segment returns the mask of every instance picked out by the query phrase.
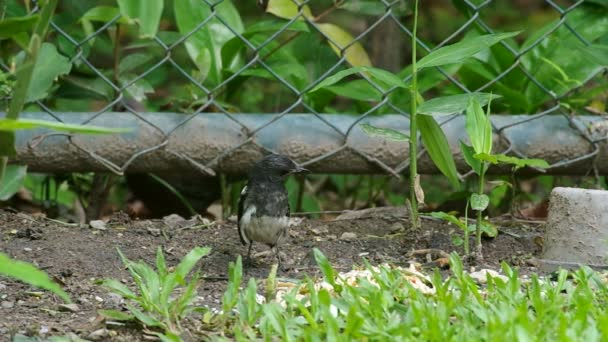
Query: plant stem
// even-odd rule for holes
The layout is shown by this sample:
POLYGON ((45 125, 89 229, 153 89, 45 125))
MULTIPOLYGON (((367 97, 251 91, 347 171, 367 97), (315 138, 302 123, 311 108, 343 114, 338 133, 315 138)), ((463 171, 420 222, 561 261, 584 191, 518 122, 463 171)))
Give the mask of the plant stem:
POLYGON ((469 241, 468 216, 468 212, 469 204, 470 200, 468 198, 466 203, 465 210, 465 225, 466 227, 464 233, 464 247, 465 257, 469 259, 470 253, 469 241))
POLYGON ((8 161, 8 157, 4 156, 0 157, 0 187, 1 185, 2 187, 5 174, 8 161))
POLYGON ((417 160, 417 92, 417 71, 416 62, 417 58, 416 53, 417 41, 416 43, 417 31, 418 7, 418 0, 414 0, 414 21, 412 39, 412 69, 411 94, 410 132, 409 144, 410 160, 410 201, 411 223, 413 228, 417 229, 419 225, 418 205, 416 196, 416 192, 417 160))
MULTIPOLYGON (((481 233, 482 216, 483 210, 477 210, 476 231, 476 253, 475 258, 479 261, 483 260, 482 248, 481 241, 481 233)), ((481 196, 484 194, 484 171, 479 176, 478 194, 481 196)), ((485 169, 485 165, 482 165, 482 171, 484 167, 485 169)))

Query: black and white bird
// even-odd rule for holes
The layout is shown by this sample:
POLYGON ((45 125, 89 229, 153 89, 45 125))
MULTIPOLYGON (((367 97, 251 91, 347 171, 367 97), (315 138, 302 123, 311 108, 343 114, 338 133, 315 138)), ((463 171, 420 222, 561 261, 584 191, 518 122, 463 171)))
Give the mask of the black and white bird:
POLYGON ((253 243, 257 242, 265 244, 273 250, 278 260, 279 267, 282 267, 278 246, 286 239, 288 231, 290 211, 287 191, 284 184, 286 177, 291 174, 307 171, 285 156, 276 154, 272 154, 267 156, 254 166, 250 173, 248 182, 241 192, 238 210, 238 229, 240 240, 243 245, 248 245, 247 263, 251 263, 251 254, 253 243))

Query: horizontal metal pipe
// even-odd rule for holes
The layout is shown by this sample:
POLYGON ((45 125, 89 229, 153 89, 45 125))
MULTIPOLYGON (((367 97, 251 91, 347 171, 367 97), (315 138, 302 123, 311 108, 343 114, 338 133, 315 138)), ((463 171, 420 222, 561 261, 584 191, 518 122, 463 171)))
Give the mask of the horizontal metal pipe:
MULTIPOLYGON (((204 168, 193 167, 197 164, 210 166, 206 173, 221 172, 228 174, 242 175, 263 155, 266 149, 285 154, 317 173, 387 173, 375 160, 393 169, 404 169, 408 151, 408 142, 387 140, 381 137, 370 137, 361 130, 359 123, 369 123, 376 126, 396 129, 405 132, 409 132, 409 120, 403 115, 369 116, 358 122, 359 116, 330 114, 315 115, 307 114, 287 114, 281 117, 270 114, 232 114, 202 113, 192 117, 185 114, 169 113, 145 113, 139 114, 107 112, 95 117, 90 113, 60 113, 55 115, 64 122, 78 124, 85 122, 91 125, 131 129, 129 133, 106 135, 55 135, 48 129, 23 130, 16 133, 17 157, 11 162, 28 164, 31 171, 48 172, 74 172, 107 171, 109 165, 119 171, 126 164, 125 172, 152 172, 162 174, 199 174, 204 168), (324 155, 328 157, 308 163, 324 155), (215 158, 224 153, 224 158, 215 158)), ((520 115, 496 115, 491 118, 496 129, 506 128, 500 134, 511 142, 513 149, 531 158, 541 158, 552 164, 591 154, 597 148, 576 129, 566 117, 559 115, 542 116, 523 123, 530 116, 520 115)), ((460 154, 459 141, 466 140, 463 115, 454 118, 436 117, 447 137, 460 172, 469 171, 460 154)), ((605 138, 608 129, 601 118, 593 116, 576 116, 579 126, 590 135, 592 140, 605 138)), ((575 163, 551 169, 548 173, 581 175, 588 173, 595 156, 575 163)), ((608 173, 608 158, 605 143, 597 143, 599 150, 596 166, 601 173, 608 173)), ((420 156, 418 169, 421 174, 432 174, 438 172, 428 155, 420 156)), ((49 113, 22 113, 21 117, 56 121, 49 113)), ((506 149, 505 141, 495 134, 496 152, 506 149)), ((509 173, 509 168, 493 168, 494 173, 509 173)))

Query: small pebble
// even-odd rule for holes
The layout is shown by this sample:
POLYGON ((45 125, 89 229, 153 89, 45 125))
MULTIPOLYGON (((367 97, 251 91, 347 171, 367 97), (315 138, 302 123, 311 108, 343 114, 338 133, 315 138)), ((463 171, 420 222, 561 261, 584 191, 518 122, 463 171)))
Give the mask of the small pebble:
POLYGON ((109 333, 108 329, 102 328, 103 329, 99 329, 92 332, 87 336, 87 339, 95 341, 101 340, 107 338, 109 333))
POLYGON ((15 303, 12 301, 2 301, 0 304, 0 305, 2 308, 3 309, 9 309, 13 308, 15 303))
POLYGON ((93 220, 89 222, 90 227, 94 229, 102 230, 106 230, 107 229, 106 224, 104 221, 100 220, 93 220))
POLYGON ((352 232, 344 232, 340 237, 341 240, 349 241, 356 240, 358 235, 352 232))
POLYGON ((32 248, 26 247, 25 246, 24 251, 29 252, 33 251, 32 250, 32 248))
POLYGON ((79 306, 77 304, 71 303, 73 304, 62 304, 58 305, 58 311, 63 312, 79 312, 80 310, 79 306))
POLYGON ((99 297, 100 296, 95 296, 95 300, 98 302, 100 302, 100 303, 104 301, 103 298, 99 297))
POLYGON ((503 281, 507 281, 508 279, 505 275, 501 275, 497 272, 493 270, 487 269, 481 269, 480 271, 474 272, 470 274, 471 279, 472 278, 481 284, 483 284, 487 283, 487 277, 488 273, 492 278, 499 278, 503 280, 503 281))

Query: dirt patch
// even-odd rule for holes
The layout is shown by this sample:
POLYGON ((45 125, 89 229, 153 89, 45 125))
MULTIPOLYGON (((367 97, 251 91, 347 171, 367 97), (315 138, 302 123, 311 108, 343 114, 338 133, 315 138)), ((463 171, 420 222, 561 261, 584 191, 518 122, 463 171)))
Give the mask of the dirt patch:
MULTIPOLYGON (((247 251, 239 242, 235 224, 231 222, 216 223, 207 227, 189 228, 169 228, 162 220, 144 221, 132 221, 119 214, 108 223, 105 230, 61 224, 41 217, 34 217, 20 213, 0 211, 0 251, 14 258, 31 262, 43 269, 62 284, 78 307, 77 312, 61 311, 62 301, 56 296, 0 276, 0 336, 3 341, 18 333, 30 336, 47 336, 74 333, 82 337, 101 327, 95 310, 103 308, 122 308, 121 299, 95 284, 96 280, 111 277, 132 285, 130 277, 121 264, 116 248, 120 249, 128 258, 153 263, 156 247, 163 246, 168 264, 174 265, 195 246, 207 246, 212 248, 212 253, 201 262, 201 268, 210 279, 199 288, 197 304, 218 307, 227 282, 217 278, 227 277, 228 263, 247 251)), ((286 262, 293 268, 280 276, 295 278, 318 274, 311 251, 313 247, 319 248, 338 270, 348 270, 355 264, 361 265, 363 256, 373 264, 388 262, 407 266, 412 258, 407 256, 414 250, 428 248, 463 252, 452 245, 452 236, 458 234, 456 227, 423 218, 422 230, 412 231, 406 219, 392 216, 334 221, 304 220, 292 229, 290 242, 282 247, 286 262)), ((539 238, 542 234, 539 226, 517 224, 499 228, 503 233, 494 239, 484 241, 485 267, 497 269, 501 260, 519 266, 523 274, 536 270, 529 258, 540 253, 539 238)), ((105 338, 115 341, 137 341, 143 339, 140 330, 129 326, 116 326, 109 329, 105 338)), ((273 260, 270 255, 256 258, 256 265, 246 271, 246 277, 265 278, 273 260)), ((263 246, 255 246, 256 253, 267 249, 263 246)), ((422 257, 421 263, 429 261, 422 257)))

